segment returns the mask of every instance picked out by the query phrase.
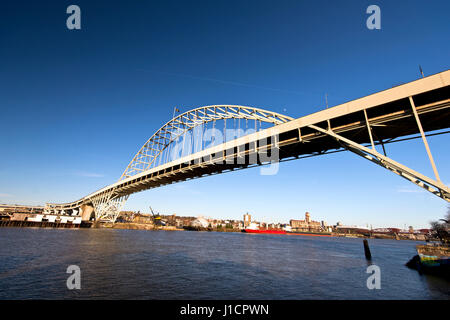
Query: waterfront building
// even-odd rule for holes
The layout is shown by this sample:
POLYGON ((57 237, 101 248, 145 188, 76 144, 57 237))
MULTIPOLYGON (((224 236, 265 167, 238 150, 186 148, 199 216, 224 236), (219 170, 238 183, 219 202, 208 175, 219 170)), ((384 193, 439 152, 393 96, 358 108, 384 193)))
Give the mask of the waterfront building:
POLYGON ((183 228, 185 226, 190 226, 191 222, 195 220, 197 218, 193 217, 188 217, 179 216, 175 217, 175 226, 179 228, 183 228))
POLYGON ((338 233, 357 234, 369 234, 370 232, 370 230, 368 228, 359 226, 352 226, 338 225, 340 226, 336 226, 335 231, 338 233))
POLYGON ((0 213, 3 215, 10 215, 14 213, 24 213, 39 214, 43 213, 45 207, 41 206, 37 206, 21 205, 16 205, 0 204, 0 213))
POLYGON ((196 227, 207 228, 209 224, 209 223, 206 219, 202 217, 198 217, 198 218, 192 221, 191 224, 192 227, 196 227))
POLYGON ((305 220, 290 220, 290 225, 293 231, 311 231, 318 232, 322 231, 322 227, 321 222, 311 220, 310 213, 306 211, 305 216, 305 220))
POLYGON ((321 225, 322 229, 323 230, 327 232, 332 232, 332 227, 328 225, 326 221, 321 221, 321 225))
POLYGON ((245 213, 243 219, 244 217, 243 221, 244 219, 244 227, 249 227, 249 226, 251 223, 251 215, 247 213, 245 213))
POLYGON ((132 222, 135 223, 149 224, 153 224, 154 220, 153 216, 149 214, 135 214, 132 219, 132 222))

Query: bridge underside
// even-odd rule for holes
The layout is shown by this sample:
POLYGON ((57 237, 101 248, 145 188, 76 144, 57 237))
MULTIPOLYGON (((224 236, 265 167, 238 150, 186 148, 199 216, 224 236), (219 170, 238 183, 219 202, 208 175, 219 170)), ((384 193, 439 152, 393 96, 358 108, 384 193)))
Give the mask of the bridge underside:
MULTIPOLYGON (((255 150, 255 143, 251 142, 205 156, 194 158, 188 163, 176 164, 134 179, 118 186, 116 194, 122 196, 148 189, 204 176, 255 166, 268 163, 263 161, 256 163, 251 163, 250 159, 254 158, 256 153, 273 146, 269 138, 269 141, 260 141, 255 150), (223 163, 225 159, 228 163, 223 163)), ((406 98, 366 110, 368 120, 375 145, 382 145, 398 141, 396 138, 407 136, 411 138, 420 138, 420 134, 409 99, 406 98), (419 135, 415 137, 411 135, 419 135)), ((280 161, 320 155, 348 149, 334 137, 308 126, 280 133, 278 140, 279 157, 280 161)), ((414 101, 424 130, 429 132, 448 128, 450 123, 450 87, 445 88, 414 97, 414 101)), ((326 121, 319 122, 313 125, 325 130, 329 129, 333 132, 358 144, 362 145, 371 143, 364 111, 360 111, 326 121)))

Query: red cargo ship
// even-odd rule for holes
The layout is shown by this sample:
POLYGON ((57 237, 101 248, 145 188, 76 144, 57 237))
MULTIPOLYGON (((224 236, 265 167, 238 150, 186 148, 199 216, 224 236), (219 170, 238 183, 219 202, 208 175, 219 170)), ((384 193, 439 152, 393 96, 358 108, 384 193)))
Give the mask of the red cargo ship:
POLYGON ((244 229, 243 232, 250 233, 268 234, 286 234, 286 231, 282 230, 268 229, 263 230, 257 229, 244 229))

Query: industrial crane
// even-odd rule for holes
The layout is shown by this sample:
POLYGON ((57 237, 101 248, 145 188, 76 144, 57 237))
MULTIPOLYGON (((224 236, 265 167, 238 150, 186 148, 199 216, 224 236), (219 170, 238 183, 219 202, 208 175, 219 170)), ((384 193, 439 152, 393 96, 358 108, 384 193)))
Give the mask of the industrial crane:
POLYGON ((153 216, 153 221, 156 227, 157 226, 164 226, 165 224, 165 222, 161 220, 161 217, 159 213, 155 214, 151 206, 150 205, 150 209, 153 216))

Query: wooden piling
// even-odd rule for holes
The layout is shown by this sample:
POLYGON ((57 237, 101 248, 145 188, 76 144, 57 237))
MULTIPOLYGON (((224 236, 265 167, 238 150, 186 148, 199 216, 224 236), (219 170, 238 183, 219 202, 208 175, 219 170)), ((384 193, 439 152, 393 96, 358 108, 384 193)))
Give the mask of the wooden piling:
POLYGON ((372 257, 371 254, 367 239, 365 239, 363 240, 364 250, 365 256, 367 260, 371 260, 372 257))

